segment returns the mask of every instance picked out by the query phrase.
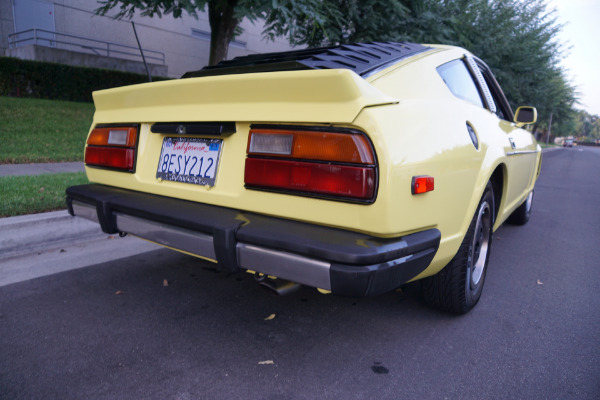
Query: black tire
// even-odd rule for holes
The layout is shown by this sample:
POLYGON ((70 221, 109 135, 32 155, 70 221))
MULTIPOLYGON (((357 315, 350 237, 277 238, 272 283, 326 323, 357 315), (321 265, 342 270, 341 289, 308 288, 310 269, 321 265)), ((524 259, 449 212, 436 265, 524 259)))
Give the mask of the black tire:
POLYGON ((525 201, 511 214, 507 220, 508 223, 515 225, 524 225, 528 222, 530 218, 533 201, 534 190, 532 190, 528 195, 525 201))
POLYGON ((471 310, 480 299, 484 283, 491 250, 493 226, 494 222, 494 200, 492 184, 488 182, 465 237, 462 242, 457 253, 447 266, 435 275, 421 280, 421 287, 424 299, 427 304, 434 308, 458 314, 464 314, 471 310))

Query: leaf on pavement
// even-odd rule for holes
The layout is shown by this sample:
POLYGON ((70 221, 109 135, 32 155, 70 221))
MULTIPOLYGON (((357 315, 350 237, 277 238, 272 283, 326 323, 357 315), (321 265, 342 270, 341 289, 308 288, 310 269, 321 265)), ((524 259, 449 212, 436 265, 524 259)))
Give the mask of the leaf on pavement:
POLYGON ((542 283, 538 278, 537 283, 539 285, 543 285, 543 281, 542 283))
POLYGON ((258 365, 273 365, 274 363, 274 361, 272 360, 268 360, 264 361, 260 361, 259 360, 258 365))
POLYGON ((163 286, 165 287, 169 286, 169 283, 167 279, 164 279, 163 282, 163 286))
POLYGON ((124 293, 122 290, 117 290, 115 293, 115 295, 120 295, 124 293))
POLYGON ((263 320, 266 320, 264 321, 273 320, 276 316, 276 314, 271 314, 263 320))

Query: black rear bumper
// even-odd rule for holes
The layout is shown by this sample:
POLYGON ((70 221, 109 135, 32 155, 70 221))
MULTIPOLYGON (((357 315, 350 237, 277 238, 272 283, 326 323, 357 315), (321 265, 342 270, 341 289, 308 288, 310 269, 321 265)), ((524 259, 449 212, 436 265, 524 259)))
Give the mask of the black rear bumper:
POLYGON ((377 295, 394 289, 418 275, 430 264, 438 249, 440 240, 440 230, 432 229, 393 239, 383 239, 359 233, 266 216, 237 210, 95 184, 69 187, 66 192, 69 214, 97 221, 105 233, 127 232, 158 243, 217 261, 221 269, 232 272, 242 269, 249 269, 307 285, 329 290, 338 295, 359 296, 377 295))

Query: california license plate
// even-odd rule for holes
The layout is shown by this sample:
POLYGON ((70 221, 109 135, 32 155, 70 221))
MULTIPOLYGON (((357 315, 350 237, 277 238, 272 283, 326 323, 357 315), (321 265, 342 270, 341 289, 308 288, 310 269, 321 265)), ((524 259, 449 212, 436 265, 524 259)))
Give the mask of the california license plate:
POLYGON ((222 146, 222 139, 185 138, 179 137, 164 137, 160 158, 156 175, 157 179, 195 184, 209 186, 214 186, 218 169, 219 158, 222 146))

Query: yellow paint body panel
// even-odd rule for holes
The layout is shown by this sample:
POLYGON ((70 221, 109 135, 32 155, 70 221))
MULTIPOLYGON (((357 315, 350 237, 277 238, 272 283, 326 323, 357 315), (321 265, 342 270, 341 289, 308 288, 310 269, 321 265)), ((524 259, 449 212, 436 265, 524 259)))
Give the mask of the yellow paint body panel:
POLYGON ((389 103, 396 100, 381 92, 349 70, 319 70, 311 71, 276 72, 183 79, 123 87, 92 93, 96 108, 94 123, 177 121, 238 121, 298 122, 306 120, 312 123, 351 122, 361 109, 368 106, 389 103))
POLYGON ((247 74, 176 80, 94 92, 96 111, 93 124, 110 123, 141 123, 135 174, 110 171, 91 167, 86 168, 89 180, 93 182, 171 197, 361 232, 380 237, 395 237, 431 228, 440 229, 442 236, 440 247, 431 265, 418 278, 434 274, 444 267, 455 254, 467 230, 486 185, 496 170, 504 177, 495 229, 522 203, 533 188, 541 160, 541 150, 529 133, 481 108, 456 98, 449 90, 436 70, 437 66, 462 57, 466 52, 462 49, 441 46, 403 61, 365 80, 349 70, 317 70, 247 74), (357 204, 244 189, 244 166, 250 125, 255 123, 314 125, 354 128, 365 132, 373 144, 378 164, 378 191, 374 204, 357 204), (154 122, 182 122, 186 121, 235 121, 237 132, 224 138, 215 186, 211 188, 190 184, 156 180, 156 173, 164 135, 149 132, 154 122), (435 190, 421 195, 411 195, 411 179, 419 174, 435 177, 435 190), (479 140, 479 149, 475 149, 466 128, 466 121, 472 126, 479 140))

